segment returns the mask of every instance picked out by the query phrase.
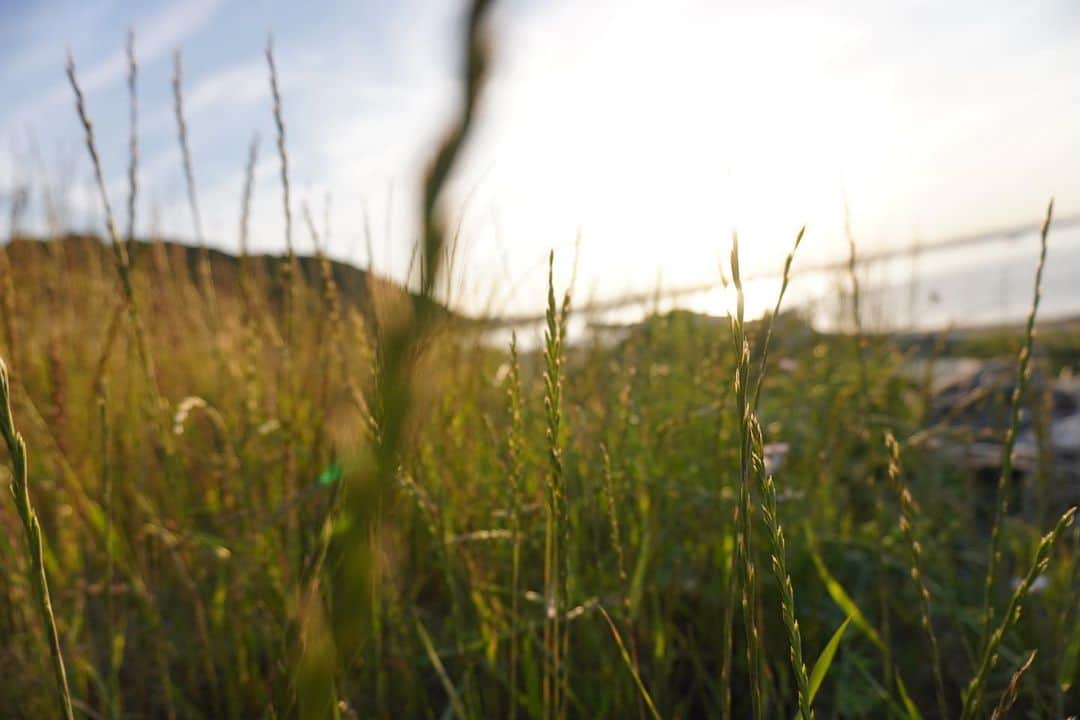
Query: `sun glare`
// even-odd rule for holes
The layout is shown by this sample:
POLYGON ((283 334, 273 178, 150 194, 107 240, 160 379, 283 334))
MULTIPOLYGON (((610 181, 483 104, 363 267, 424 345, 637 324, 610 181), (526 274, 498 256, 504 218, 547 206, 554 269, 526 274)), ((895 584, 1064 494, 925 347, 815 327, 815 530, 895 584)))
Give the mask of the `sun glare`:
MULTIPOLYGON (((498 209, 506 236, 514 238, 515 248, 570 248, 581 230, 580 276, 600 279, 590 290, 599 297, 653 287, 658 279, 672 287, 719 281, 733 230, 741 236, 744 267, 756 272, 779 269, 799 227, 808 225, 805 256, 827 257, 841 251, 844 193, 861 218, 872 215, 890 188, 886 178, 895 171, 882 138, 896 133, 870 79, 844 71, 836 65, 842 49, 862 41, 858 33, 828 24, 807 34, 804 19, 751 14, 703 23, 678 14, 642 6, 614 17, 602 36, 576 37, 555 19, 514 40, 515 61, 496 78, 489 121, 491 156, 483 181, 487 202, 498 209)), ((725 312, 718 292, 701 309, 725 312)))

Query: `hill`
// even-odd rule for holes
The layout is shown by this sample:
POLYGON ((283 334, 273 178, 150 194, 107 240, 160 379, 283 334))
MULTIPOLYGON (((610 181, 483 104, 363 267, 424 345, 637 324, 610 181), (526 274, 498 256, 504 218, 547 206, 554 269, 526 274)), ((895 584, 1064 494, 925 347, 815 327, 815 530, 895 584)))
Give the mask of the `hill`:
MULTIPOLYGON (((115 274, 112 248, 98 236, 69 233, 52 240, 28 236, 16 236, 4 247, 14 276, 37 276, 40 271, 53 277, 56 270, 70 282, 79 277, 89 277, 104 281, 115 274)), ((149 286, 161 290, 175 290, 179 279, 191 284, 197 282, 200 248, 172 240, 137 240, 130 253, 135 270, 149 281, 149 286)), ((327 258, 327 263, 338 292, 346 307, 354 307, 370 320, 373 312, 372 301, 393 304, 408 296, 414 307, 424 300, 394 281, 347 263, 327 258)), ((206 248, 215 292, 220 296, 236 298, 241 294, 241 257, 217 249, 206 248)), ((272 254, 254 254, 247 257, 253 278, 264 285, 266 296, 275 304, 280 305, 280 283, 270 281, 279 274, 286 257, 272 254)), ((298 255, 296 259, 303 286, 319 287, 323 279, 319 256, 298 255)), ((434 310, 439 319, 461 321, 465 318, 438 304, 434 310)))

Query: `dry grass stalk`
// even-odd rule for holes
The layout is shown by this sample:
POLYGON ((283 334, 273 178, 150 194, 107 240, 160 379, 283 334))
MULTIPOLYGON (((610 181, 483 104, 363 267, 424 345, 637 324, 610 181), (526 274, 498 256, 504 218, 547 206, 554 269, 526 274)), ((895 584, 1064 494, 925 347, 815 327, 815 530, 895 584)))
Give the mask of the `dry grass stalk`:
POLYGON ((216 335, 217 329, 216 323, 219 316, 208 249, 206 245, 198 199, 186 121, 183 108, 182 80, 183 82, 181 53, 178 49, 174 54, 174 73, 172 83, 174 99, 174 109, 188 201, 191 212, 198 252, 197 269, 199 289, 207 306, 207 314, 212 330, 216 335))

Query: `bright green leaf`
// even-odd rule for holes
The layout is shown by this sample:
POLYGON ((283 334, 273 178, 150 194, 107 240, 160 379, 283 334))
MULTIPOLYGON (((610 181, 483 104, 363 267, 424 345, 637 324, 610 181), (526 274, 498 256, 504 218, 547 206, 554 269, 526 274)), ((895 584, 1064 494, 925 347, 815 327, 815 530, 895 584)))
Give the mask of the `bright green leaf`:
POLYGON ((869 624, 864 615, 847 592, 833 576, 826 566, 815 543, 811 528, 807 524, 806 528, 807 546, 818 573, 825 585, 828 593, 832 599, 849 617, 877 648, 884 649, 884 644, 876 630, 869 624))
POLYGON ((908 692, 898 671, 895 675, 897 686, 903 705, 908 714, 909 720, 924 720, 921 714, 908 692))
POLYGON ((850 616, 838 627, 822 651, 814 665, 809 680, 809 701, 812 703, 831 665, 844 633, 854 617, 850 616))

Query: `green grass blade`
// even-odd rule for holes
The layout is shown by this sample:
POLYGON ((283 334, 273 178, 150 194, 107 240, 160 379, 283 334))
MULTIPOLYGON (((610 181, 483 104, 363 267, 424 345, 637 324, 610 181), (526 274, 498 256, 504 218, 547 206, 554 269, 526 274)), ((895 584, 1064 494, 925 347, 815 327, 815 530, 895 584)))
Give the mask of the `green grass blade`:
POLYGON ((597 606, 607 623, 619 649, 622 660, 629 670, 640 693, 645 702, 650 714, 654 720, 662 720, 652 698, 642 680, 612 619, 602 606, 597 606))
MULTIPOLYGON (((806 526, 807 549, 831 599, 849 615, 847 622, 853 622, 877 648, 884 649, 885 645, 877 631, 869 624, 864 615, 844 588, 828 570, 813 539, 812 530, 806 526)), ((908 693, 899 672, 896 672, 897 690, 910 720, 922 720, 922 715, 908 693)), ((811 695, 816 692, 815 679, 811 676, 811 695)), ((816 663, 812 674, 816 676, 818 668, 816 663)))
POLYGON ((812 703, 832 663, 843 636, 848 626, 853 621, 853 616, 849 616, 838 628, 834 633, 822 651, 813 667, 809 681, 809 699, 812 703))
POLYGON ((421 620, 417 617, 415 621, 416 629, 424 647, 425 651, 443 686, 449 698, 454 714, 461 720, 468 720, 468 714, 465 707, 455 686, 448 674, 421 620))
POLYGON ((923 717, 914 702, 910 696, 898 670, 895 674, 897 689, 904 707, 908 714, 909 720, 923 720, 923 717))
POLYGON ((812 530, 806 525, 807 547, 816 569, 823 582, 830 597, 849 617, 874 645, 880 649, 885 646, 878 632, 869 623, 862 612, 844 588, 829 571, 822 558, 813 537, 812 530))
POLYGON ((1063 693, 1068 693, 1076 680, 1078 665, 1078 659, 1080 659, 1080 614, 1073 623, 1069 641, 1066 646, 1061 663, 1058 678, 1059 687, 1063 693))

